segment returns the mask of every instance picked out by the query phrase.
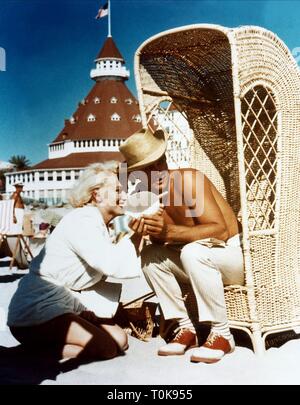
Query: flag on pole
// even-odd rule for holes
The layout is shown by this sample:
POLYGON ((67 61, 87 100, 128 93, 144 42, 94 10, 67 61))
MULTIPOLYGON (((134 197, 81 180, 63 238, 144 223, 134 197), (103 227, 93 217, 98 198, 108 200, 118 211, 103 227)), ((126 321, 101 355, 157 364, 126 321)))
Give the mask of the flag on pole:
POLYGON ((106 2, 105 5, 104 5, 99 9, 98 13, 95 18, 98 19, 102 18, 108 15, 108 2, 106 2))

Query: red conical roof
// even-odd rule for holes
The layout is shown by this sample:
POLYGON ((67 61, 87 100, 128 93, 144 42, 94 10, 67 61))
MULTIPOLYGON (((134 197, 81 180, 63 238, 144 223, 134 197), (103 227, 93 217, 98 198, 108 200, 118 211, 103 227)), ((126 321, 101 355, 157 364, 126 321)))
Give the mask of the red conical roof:
POLYGON ((138 103, 123 81, 119 80, 104 80, 96 83, 85 99, 85 104, 80 103, 72 117, 76 120, 73 124, 68 120, 62 130, 53 142, 57 142, 69 140, 125 139, 138 130, 143 126, 140 122, 135 122, 134 117, 140 114, 138 103), (114 121, 110 118, 116 113, 120 117, 120 121, 114 121), (95 121, 88 121, 88 117, 92 114, 95 118, 95 121), (116 99, 116 103, 111 102, 112 97, 116 99), (94 102, 98 97, 99 103, 94 102))
POLYGON ((105 42, 101 50, 96 59, 96 60, 100 59, 111 58, 115 58, 120 59, 124 61, 123 57, 121 54, 112 38, 113 37, 108 37, 105 42))
MULTIPOLYGON (((72 141, 110 139, 125 139, 142 128, 142 122, 136 122, 135 118, 140 115, 139 106, 137 101, 125 84, 123 79, 117 76, 97 81, 83 102, 79 103, 77 108, 72 117, 74 118, 73 122, 66 120, 64 127, 52 143, 63 142, 68 140, 72 141), (117 119, 110 119, 116 114, 117 119), (95 119, 88 120, 88 116, 95 119)), ((77 168, 85 167, 90 163, 108 160, 123 160, 122 153, 110 151, 101 151, 97 152, 84 151, 70 154, 64 157, 52 158, 39 163, 32 168, 35 169, 48 169, 77 168)), ((114 58, 124 61, 112 38, 108 36, 97 58, 114 58)))

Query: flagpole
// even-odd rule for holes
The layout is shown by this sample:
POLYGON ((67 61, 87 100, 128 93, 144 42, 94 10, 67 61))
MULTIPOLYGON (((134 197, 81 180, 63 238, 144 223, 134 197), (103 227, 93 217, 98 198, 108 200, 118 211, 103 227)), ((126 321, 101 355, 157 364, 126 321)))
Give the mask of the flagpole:
POLYGON ((108 37, 111 37, 111 7, 110 0, 108 0, 108 37))

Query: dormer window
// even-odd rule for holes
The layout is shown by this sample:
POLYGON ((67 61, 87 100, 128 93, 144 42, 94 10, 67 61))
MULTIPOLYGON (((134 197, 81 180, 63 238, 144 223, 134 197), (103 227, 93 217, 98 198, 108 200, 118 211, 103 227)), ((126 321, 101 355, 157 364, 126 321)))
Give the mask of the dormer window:
POLYGON ((86 104, 87 100, 86 99, 82 99, 81 104, 84 105, 86 104))
POLYGON ((126 104, 131 105, 133 102, 134 101, 130 98, 129 98, 125 100, 126 104))
POLYGON ((95 97, 94 100, 94 104, 99 104, 100 102, 100 98, 99 97, 95 97))
POLYGON ((87 117, 87 121, 89 122, 93 122, 97 120, 96 119, 95 115, 91 114, 87 117))
POLYGON ((116 97, 112 97, 110 100, 110 103, 114 104, 118 102, 118 99, 116 97))
POLYGON ((70 123, 73 124, 75 123, 75 119, 72 115, 70 118, 70 123))
POLYGON ((141 122, 141 117, 138 113, 137 115, 133 115, 132 118, 133 121, 139 123, 141 122))
POLYGON ((120 121, 121 117, 116 113, 114 113, 111 117, 111 121, 120 121))

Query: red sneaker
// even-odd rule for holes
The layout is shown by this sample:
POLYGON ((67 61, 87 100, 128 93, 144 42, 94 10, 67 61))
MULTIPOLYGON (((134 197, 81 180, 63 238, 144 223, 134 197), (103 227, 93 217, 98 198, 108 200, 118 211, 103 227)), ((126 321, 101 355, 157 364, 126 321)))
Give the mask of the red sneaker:
POLYGON ((226 339, 222 336, 211 332, 204 345, 199 348, 194 349, 191 356, 191 362, 196 362, 213 363, 217 362, 223 358, 225 354, 228 354, 234 351, 235 347, 235 343, 232 334, 229 340, 226 339))
POLYGON ((164 356, 175 355, 183 355, 185 352, 187 350, 194 347, 197 347, 197 338, 196 333, 195 333, 188 329, 180 329, 177 333, 175 337, 167 344, 161 347, 158 351, 158 355, 164 356))

